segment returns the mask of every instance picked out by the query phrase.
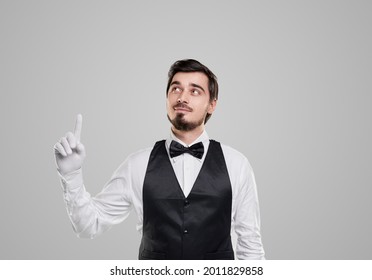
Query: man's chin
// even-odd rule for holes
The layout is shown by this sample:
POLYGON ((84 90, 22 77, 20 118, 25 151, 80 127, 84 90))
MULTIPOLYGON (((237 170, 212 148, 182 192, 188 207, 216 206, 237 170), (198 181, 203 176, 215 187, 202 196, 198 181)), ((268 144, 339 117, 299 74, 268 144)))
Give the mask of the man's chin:
POLYGON ((184 118, 186 114, 183 112, 177 112, 175 118, 173 119, 183 119, 184 118))
POLYGON ((175 128, 180 131, 190 131, 198 127, 198 123, 195 123, 187 121, 184 117, 184 114, 180 113, 181 114, 178 114, 172 119, 171 120, 168 114, 168 119, 175 128))

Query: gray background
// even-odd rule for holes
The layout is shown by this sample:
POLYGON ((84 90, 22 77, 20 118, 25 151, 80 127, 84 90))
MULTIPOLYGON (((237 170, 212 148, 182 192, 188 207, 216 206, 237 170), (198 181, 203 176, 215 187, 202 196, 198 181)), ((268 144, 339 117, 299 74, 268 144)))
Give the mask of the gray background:
POLYGON ((168 136, 169 126, 165 111, 165 88, 169 66, 177 59, 195 58, 210 67, 220 79, 220 98, 217 110, 207 126, 209 136, 242 151, 249 159, 255 171, 261 207, 262 235, 268 259, 372 259, 371 188, 371 119, 371 51, 372 1, 2 1, 0 3, 1 155, 0 198, 1 202, 0 259, 135 259, 140 238, 135 229, 136 219, 134 213, 124 222, 95 240, 80 239, 75 236, 69 223, 55 166, 52 148, 56 141, 74 126, 76 113, 83 113, 82 141, 88 150, 83 172, 87 188, 93 195, 99 191, 120 163, 130 154, 168 136))

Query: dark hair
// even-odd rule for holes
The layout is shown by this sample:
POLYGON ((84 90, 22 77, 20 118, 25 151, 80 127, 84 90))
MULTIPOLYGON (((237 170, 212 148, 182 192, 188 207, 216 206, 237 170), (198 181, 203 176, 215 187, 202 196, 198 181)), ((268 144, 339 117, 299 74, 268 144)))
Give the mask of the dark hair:
MULTIPOLYGON (((208 78, 208 87, 210 95, 210 102, 218 99, 218 85, 217 78, 206 66, 202 64, 198 61, 193 59, 186 59, 180 60, 175 62, 170 68, 168 75, 168 80, 166 92, 167 95, 173 78, 176 73, 181 72, 200 72, 205 74, 208 78)), ((206 117, 205 124, 212 115, 208 113, 206 117)))

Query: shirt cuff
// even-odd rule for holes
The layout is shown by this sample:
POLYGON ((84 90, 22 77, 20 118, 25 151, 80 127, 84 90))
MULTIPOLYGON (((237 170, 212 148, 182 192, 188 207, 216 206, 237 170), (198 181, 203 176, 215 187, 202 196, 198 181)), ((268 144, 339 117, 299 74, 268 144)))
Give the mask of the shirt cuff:
POLYGON ((61 180, 62 184, 64 190, 73 190, 79 188, 83 186, 83 179, 82 172, 82 168, 81 168, 77 170, 63 175, 57 170, 57 172, 61 180))

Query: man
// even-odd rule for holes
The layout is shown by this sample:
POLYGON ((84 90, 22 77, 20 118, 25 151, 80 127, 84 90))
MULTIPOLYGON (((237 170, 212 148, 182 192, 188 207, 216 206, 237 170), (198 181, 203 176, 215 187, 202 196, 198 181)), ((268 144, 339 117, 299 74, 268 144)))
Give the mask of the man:
POLYGON ((74 133, 70 132, 55 145, 56 162, 64 191, 66 205, 74 229, 78 236, 93 238, 126 218, 133 207, 139 219, 138 231, 142 232, 142 239, 139 251, 139 259, 235 259, 230 236, 232 226, 237 234, 236 256, 240 259, 265 259, 260 233, 260 219, 256 186, 253 172, 247 159, 240 153, 229 147, 209 139, 205 129, 205 124, 216 108, 218 96, 218 85, 216 76, 205 66, 194 59, 176 61, 170 68, 167 89, 167 116, 172 125, 169 139, 157 142, 154 147, 142 150, 129 156, 114 173, 110 180, 99 194, 92 199, 83 184, 81 167, 85 156, 85 148, 80 142, 82 116, 78 115, 74 133))

